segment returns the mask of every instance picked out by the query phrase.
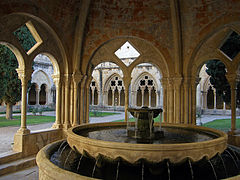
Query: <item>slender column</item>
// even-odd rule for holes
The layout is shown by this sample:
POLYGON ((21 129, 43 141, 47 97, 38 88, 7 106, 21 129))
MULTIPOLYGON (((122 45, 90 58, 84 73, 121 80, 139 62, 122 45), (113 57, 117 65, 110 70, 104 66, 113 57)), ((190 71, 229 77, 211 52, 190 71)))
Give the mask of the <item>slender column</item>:
POLYGON ((227 103, 223 102, 223 110, 226 110, 226 104, 227 103))
POLYGON ((230 85, 231 89, 231 130, 230 134, 235 134, 236 126, 236 79, 235 75, 231 74, 230 74, 226 76, 230 85))
POLYGON ((191 108, 192 106, 192 111, 191 116, 192 114, 191 123, 195 125, 196 125, 196 88, 200 80, 200 78, 193 78, 191 82, 192 98, 192 104, 191 108))
POLYGON ((167 114, 168 110, 167 103, 168 99, 167 94, 167 78, 163 78, 159 81, 161 81, 163 94, 163 120, 164 122, 168 122, 168 118, 167 114))
POLYGON ((82 74, 80 73, 73 73, 73 98, 74 96, 73 101, 73 126, 79 125, 80 123, 78 116, 78 88, 79 82, 80 82, 82 78, 82 74))
POLYGON ((36 90, 36 105, 39 105, 39 98, 40 88, 38 87, 34 90, 36 90))
POLYGON ((32 72, 32 70, 28 71, 27 71, 23 69, 17 69, 19 79, 21 80, 22 89, 21 110, 21 126, 19 130, 16 132, 19 134, 29 134, 31 130, 27 129, 26 120, 26 111, 27 103, 26 105, 27 99, 27 86, 28 80, 30 80, 32 72))
POLYGON ((86 97, 88 97, 86 103, 86 112, 88 112, 88 113, 85 118, 85 120, 86 122, 84 123, 89 123, 89 106, 90 102, 89 93, 90 93, 89 86, 87 86, 86 89, 86 97))
POLYGON ((46 100, 45 105, 48 105, 48 101, 49 103, 48 99, 49 93, 49 89, 46 88, 45 90, 46 96, 46 100))
POLYGON ((92 102, 91 102, 93 106, 94 104, 94 93, 95 89, 92 89, 91 93, 92 97, 92 102))
POLYGON ((121 94, 121 90, 118 90, 119 95, 119 99, 118 106, 120 106, 121 101, 121 97, 120 99, 121 95, 120 92, 121 94))
POLYGON ((55 122, 52 127, 53 128, 62 128, 63 126, 61 122, 61 113, 60 115, 61 111, 60 112, 61 108, 61 83, 60 76, 58 75, 52 75, 53 80, 56 87, 56 118, 55 122))
POLYGON ((115 90, 112 90, 112 104, 113 108, 115 104, 114 105, 115 100, 114 97, 115 99, 114 93, 115 95, 115 90))
POLYGON ((86 83, 87 77, 86 75, 82 78, 81 83, 81 87, 80 102, 80 124, 84 123, 86 120, 85 118, 84 120, 85 116, 84 118, 85 114, 84 114, 86 103, 86 99, 87 99, 89 98, 84 96, 88 93, 85 94, 85 90, 88 90, 84 88, 86 83))
POLYGON ((142 105, 143 107, 145 102, 144 101, 144 90, 145 89, 141 88, 142 98, 142 105))
POLYGON ((160 105, 160 91, 157 91, 156 89, 156 107, 159 107, 160 105))
POLYGON ((188 97, 189 93, 188 95, 189 87, 187 79, 184 84, 184 88, 183 86, 184 90, 184 124, 188 124, 189 121, 189 117, 188 112, 189 112, 188 103, 189 102, 188 97))
POLYGON ((217 100, 216 89, 214 89, 214 109, 218 109, 216 108, 217 102, 217 100))
POLYGON ((62 81, 61 86, 62 91, 61 96, 61 116, 62 124, 65 124, 65 118, 64 120, 65 114, 65 105, 64 107, 65 101, 65 83, 66 82, 62 81))
POLYGON ((71 127, 70 121, 69 110, 69 99, 70 97, 69 92, 70 80, 70 76, 69 74, 65 74, 65 121, 64 128, 67 129, 70 127, 71 127))
POLYGON ((151 92, 152 88, 149 88, 148 92, 149 90, 149 107, 151 107, 151 92))
POLYGON ((169 96, 168 107, 169 105, 168 114, 168 119, 169 117, 168 121, 169 120, 168 122, 170 123, 174 123, 174 88, 172 79, 170 79, 169 82, 169 89, 168 94, 169 94, 168 98, 169 96))
POLYGON ((125 88, 124 90, 125 92, 125 121, 129 120, 128 119, 128 114, 129 100, 129 92, 130 94, 129 89, 131 82, 131 77, 130 75, 128 76, 124 76, 123 79, 124 84, 125 88))
POLYGON ((74 113, 73 109, 74 109, 73 105, 74 99, 73 100, 74 96, 74 89, 73 85, 74 87, 73 82, 71 78, 70 85, 70 93, 69 91, 70 96, 69 107, 70 107, 69 114, 69 116, 70 114, 69 119, 71 126, 73 125, 73 113, 74 113))
POLYGON ((181 103, 180 105, 181 101, 181 89, 182 77, 178 77, 174 78, 174 98, 175 96, 174 101, 175 101, 174 105, 175 104, 174 110, 175 114, 174 112, 175 116, 175 123, 180 123, 181 121, 181 103))

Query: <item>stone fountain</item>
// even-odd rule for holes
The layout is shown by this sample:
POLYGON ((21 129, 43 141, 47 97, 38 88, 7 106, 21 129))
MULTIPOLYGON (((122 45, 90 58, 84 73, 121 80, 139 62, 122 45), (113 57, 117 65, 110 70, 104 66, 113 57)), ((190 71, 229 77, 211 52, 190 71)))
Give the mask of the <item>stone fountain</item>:
POLYGON ((169 179, 221 179, 231 177, 238 176, 240 172, 240 152, 238 148, 227 145, 227 135, 220 131, 208 128, 188 125, 177 125, 161 123, 153 123, 153 119, 163 112, 161 109, 155 109, 143 108, 139 109, 129 108, 129 112, 136 118, 136 122, 117 122, 80 125, 69 129, 68 134, 67 141, 60 141, 47 146, 38 153, 37 159, 37 163, 39 167, 39 179, 89 179, 93 178, 100 179, 113 179, 117 180, 122 179, 169 179))

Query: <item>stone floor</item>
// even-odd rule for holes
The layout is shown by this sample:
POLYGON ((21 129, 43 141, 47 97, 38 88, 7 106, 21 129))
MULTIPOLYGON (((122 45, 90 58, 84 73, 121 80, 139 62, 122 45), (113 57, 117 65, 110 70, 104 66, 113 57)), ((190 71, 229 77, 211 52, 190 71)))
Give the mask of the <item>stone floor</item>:
POLYGON ((39 167, 35 166, 31 168, 30 168, 20 171, 13 173, 3 176, 0 177, 0 180, 38 180, 38 168, 39 167))
MULTIPOLYGON (((0 145, 0 154, 11 150, 13 142, 13 137, 16 132, 19 128, 20 127, 2 127, 4 128, 0 128, 0 140, 1 138, 0 145)), ((31 168, 23 170, 18 172, 3 176, 0 177, 0 180, 37 180, 38 178, 38 170, 37 166, 31 168)), ((120 114, 109 116, 107 116, 103 118, 101 117, 90 118, 90 123, 110 122, 112 121, 124 119, 124 112, 117 112, 120 114)), ((232 118, 229 116, 225 116, 207 115, 203 115, 201 118, 201 122, 204 123, 217 119, 232 118)), ((35 131, 43 129, 51 128, 52 124, 53 123, 47 123, 43 124, 30 126, 27 127, 32 131, 35 131)), ((55 112, 47 112, 42 115, 50 115, 55 116, 55 112)), ((197 124, 200 124, 200 119, 197 119, 197 124)))

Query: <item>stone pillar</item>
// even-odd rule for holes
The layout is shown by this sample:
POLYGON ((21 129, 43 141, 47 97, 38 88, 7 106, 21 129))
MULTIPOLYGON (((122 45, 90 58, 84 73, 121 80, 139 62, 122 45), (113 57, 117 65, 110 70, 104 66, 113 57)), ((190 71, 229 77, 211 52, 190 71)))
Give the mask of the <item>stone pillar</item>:
POLYGON ((81 87, 80 94, 81 92, 80 97, 80 124, 84 123, 85 114, 84 113, 86 105, 87 105, 86 100, 86 99, 90 99, 89 98, 84 96, 88 93, 85 94, 85 87, 84 89, 86 82, 87 78, 86 74, 82 79, 80 83, 81 83, 81 87))
POLYGON ((145 102, 144 101, 144 88, 141 88, 142 98, 142 105, 143 107, 145 102))
POLYGON ((174 102, 175 100, 174 106, 175 104, 174 111, 175 123, 181 123, 181 91, 182 77, 177 77, 175 78, 174 79, 174 102))
POLYGON ((100 67, 99 72, 99 82, 100 80, 99 85, 99 89, 100 87, 99 92, 100 96, 99 94, 99 99, 98 102, 100 103, 98 103, 100 106, 101 108, 103 105, 103 90, 102 75, 102 70, 100 67))
POLYGON ((227 78, 231 88, 231 130, 230 134, 235 134, 236 126, 236 79, 235 75, 233 75, 229 74, 231 75, 226 75, 227 78))
POLYGON ((192 114, 191 119, 191 124, 196 125, 196 88, 200 80, 200 78, 193 78, 191 82, 191 88, 192 94, 191 92, 192 96, 191 94, 192 98, 190 99, 192 99, 192 103, 191 108, 192 106, 191 116, 192 114))
POLYGON ((39 105, 39 100, 40 88, 37 86, 35 90, 36 90, 36 105, 39 105))
POLYGON ((169 96, 168 107, 169 107, 168 110, 168 122, 170 123, 174 123, 174 86, 173 82, 174 83, 172 79, 169 79, 168 90, 168 98, 169 96))
POLYGON ((82 78, 83 77, 81 73, 77 72, 78 73, 73 73, 73 77, 72 75, 73 79, 73 126, 79 125, 80 123, 78 115, 78 102, 77 104, 78 100, 78 86, 82 78))
POLYGON ((63 124, 61 122, 61 82, 60 75, 52 75, 53 80, 56 87, 56 117, 55 122, 52 127, 53 128, 62 128, 63 126, 63 124))
POLYGON ((214 87, 214 110, 218 109, 217 108, 216 105, 217 107, 217 100, 216 89, 214 87))
POLYGON ((152 88, 150 88, 148 89, 149 93, 149 107, 151 107, 151 94, 152 90, 151 92, 152 88))
POLYGON ((22 92, 21 107, 21 126, 19 130, 18 129, 17 134, 20 134, 25 135, 30 133, 30 131, 31 130, 27 129, 26 121, 26 117, 27 101, 27 84, 31 77, 32 71, 33 70, 26 71, 28 70, 21 69, 17 69, 18 76, 21 81, 22 88, 22 92))
POLYGON ((94 93, 95 89, 92 89, 91 93, 92 99, 92 100, 91 104, 94 105, 94 93))
POLYGON ((189 113, 188 115, 189 109, 189 92, 188 94, 189 90, 189 81, 187 77, 186 79, 185 77, 183 86, 184 92, 184 104, 183 102, 184 106, 184 114, 183 118, 184 120, 184 124, 188 124, 189 120, 189 113))
POLYGON ((128 114, 129 100, 129 87, 131 83, 131 77, 130 75, 128 76, 124 76, 123 79, 124 84, 125 88, 125 121, 129 120, 128 119, 128 114))
POLYGON ((114 93, 115 95, 115 90, 112 90, 112 104, 113 108, 115 104, 114 105, 115 100, 114 97, 115 99, 114 93))
POLYGON ((168 102, 167 91, 167 82, 168 84, 167 78, 163 78, 159 81, 161 81, 163 93, 162 92, 163 96, 162 94, 163 98, 163 120, 164 122, 168 122, 167 111, 168 113, 167 100, 168 102))
POLYGON ((70 113, 69 109, 70 111, 69 107, 70 103, 69 105, 70 93, 69 94, 70 85, 70 76, 69 74, 65 74, 64 76, 65 80, 64 78, 65 82, 64 84, 65 86, 65 119, 64 128, 67 129, 71 127, 70 120, 70 116, 68 115, 70 115, 69 111, 70 113))
POLYGON ((61 96, 61 116, 62 124, 65 124, 65 118, 64 120, 65 114, 65 105, 64 107, 65 101, 65 84, 63 83, 65 83, 62 79, 61 82, 61 91, 62 89, 61 96))
POLYGON ((118 99, 119 98, 118 106, 120 106, 121 100, 121 90, 118 90, 119 95, 118 99))

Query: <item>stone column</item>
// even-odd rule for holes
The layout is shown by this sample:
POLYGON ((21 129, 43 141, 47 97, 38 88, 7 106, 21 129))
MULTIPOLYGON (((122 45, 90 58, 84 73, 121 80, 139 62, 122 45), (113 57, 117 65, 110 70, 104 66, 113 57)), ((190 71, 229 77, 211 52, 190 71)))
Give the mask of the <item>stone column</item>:
POLYGON ((216 107, 217 103, 217 99, 216 90, 215 87, 213 93, 214 91, 214 110, 218 109, 216 107))
POLYGON ((131 83, 131 77, 130 75, 128 76, 124 76, 123 79, 124 84, 125 88, 124 91, 125 89, 125 120, 126 122, 128 118, 128 114, 129 100, 129 87, 131 83))
POLYGON ((174 112, 175 117, 174 120, 175 118, 175 123, 181 123, 181 91, 182 77, 178 77, 174 78, 174 98, 175 96, 174 101, 175 101, 174 105, 175 104, 174 110, 175 114, 174 112))
POLYGON ((230 134, 235 134, 236 126, 236 79, 235 75, 229 74, 231 75, 226 75, 227 78, 231 88, 231 130, 230 134))
POLYGON ((168 122, 167 111, 168 113, 167 100, 168 102, 167 91, 167 85, 168 81, 167 78, 163 78, 159 81, 161 81, 163 93, 162 92, 163 96, 163 120, 164 122, 168 122))
POLYGON ((113 108, 115 104, 114 105, 115 100, 114 97, 115 99, 114 93, 115 95, 115 90, 112 90, 112 104, 113 108))
POLYGON ((118 106, 120 107, 121 101, 121 90, 118 90, 119 95, 118 99, 119 98, 118 106))
MULTIPOLYGON (((87 78, 86 74, 82 79, 80 83, 81 83, 81 89, 80 94, 81 92, 80 97, 80 124, 84 123, 85 114, 84 113, 86 105, 87 105, 86 100, 86 99, 90 99, 87 97, 85 97, 87 93, 85 91, 86 89, 84 88, 86 83, 87 78)), ((89 103, 89 100, 88 101, 89 103)))
POLYGON ((193 78, 191 82, 192 99, 192 103, 191 108, 192 106, 191 116, 192 114, 191 119, 191 124, 197 125, 196 124, 196 88, 200 80, 200 78, 193 78))
POLYGON ((35 90, 36 90, 36 105, 39 105, 39 100, 40 88, 37 86, 35 90))
POLYGON ((19 130, 18 129, 17 134, 20 134, 25 135, 30 133, 30 131, 31 130, 27 129, 26 120, 26 116, 27 102, 26 104, 27 98, 27 84, 31 77, 32 71, 33 70, 27 70, 29 71, 22 69, 17 69, 18 76, 21 81, 22 88, 22 92, 21 107, 21 126, 19 130))
POLYGON ((91 93, 92 99, 92 103, 91 101, 93 107, 94 103, 94 93, 95 89, 92 89, 91 93))
POLYGON ((184 114, 183 118, 184 120, 184 124, 188 124, 189 120, 189 113, 188 115, 189 109, 189 92, 188 94, 189 90, 189 80, 190 79, 186 78, 185 77, 183 86, 184 92, 184 104, 183 102, 184 106, 184 114))
POLYGON ((63 83, 65 83, 63 79, 62 78, 62 74, 61 76, 61 86, 60 84, 61 88, 61 92, 62 90, 61 95, 61 116, 62 124, 65 124, 65 118, 64 120, 65 114, 65 105, 64 107, 65 101, 65 84, 63 83))
POLYGON ((65 86, 65 119, 64 128, 67 129, 71 127, 70 120, 70 116, 68 115, 70 115, 69 111, 70 113, 69 109, 70 111, 69 107, 70 103, 69 105, 70 93, 69 94, 70 85, 70 76, 69 74, 65 74, 64 76, 65 80, 64 78, 65 84, 64 82, 65 86))
POLYGON ((63 126, 63 124, 61 122, 61 82, 60 75, 52 75, 53 80, 56 87, 56 118, 55 122, 52 127, 53 128, 62 128, 63 126))
POLYGON ((78 73, 73 73, 73 77, 72 75, 73 81, 73 98, 74 96, 73 101, 73 126, 79 125, 80 123, 78 115, 78 102, 77 104, 78 100, 78 86, 82 78, 83 77, 81 73, 77 72, 78 73))
POLYGON ((151 107, 151 92, 152 88, 149 88, 148 92, 149 90, 149 107, 151 107))
POLYGON ((172 78, 170 80, 169 78, 168 91, 168 95, 169 99, 168 104, 168 122, 170 123, 174 123, 174 86, 172 78))
POLYGON ((142 105, 143 107, 145 102, 144 101, 144 88, 141 88, 142 98, 142 105))

